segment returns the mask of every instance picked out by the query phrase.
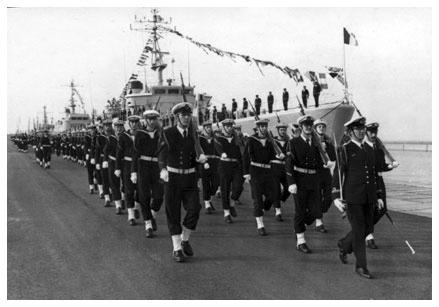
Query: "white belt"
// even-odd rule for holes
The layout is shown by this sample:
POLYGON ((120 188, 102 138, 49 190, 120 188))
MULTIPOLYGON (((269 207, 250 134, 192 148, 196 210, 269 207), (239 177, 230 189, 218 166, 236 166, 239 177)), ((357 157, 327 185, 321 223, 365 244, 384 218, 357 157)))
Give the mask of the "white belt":
POLYGON ((181 174, 188 174, 195 173, 196 169, 195 168, 183 169, 179 169, 167 166, 167 170, 172 173, 181 174))
POLYGON ((117 159, 113 156, 109 155, 108 157, 112 160, 116 161, 115 160, 117 159))
POLYGON ((307 169, 294 166, 294 170, 301 173, 308 174, 316 174, 316 170, 312 169, 307 169))
POLYGON ((153 157, 141 155, 140 158, 142 160, 156 162, 158 162, 158 158, 157 157, 153 157))
POLYGON ((271 165, 269 164, 264 164, 251 161, 250 165, 251 164, 253 166, 262 168, 269 169, 271 168, 271 165))
POLYGON ((41 145, 44 147, 51 147, 51 145, 41 145))
POLYGON ((100 157, 104 157, 104 154, 100 154, 100 157))
POLYGON ((222 158, 219 160, 223 161, 228 162, 238 162, 238 159, 228 158, 222 158))
POLYGON ((218 156, 214 155, 205 155, 207 159, 208 158, 214 159, 219 158, 218 156))
POLYGON ((132 161, 132 158, 127 156, 126 157, 125 155, 124 160, 128 161, 132 161))
POLYGON ((276 160, 272 160, 269 162, 277 164, 285 165, 285 161, 276 160))

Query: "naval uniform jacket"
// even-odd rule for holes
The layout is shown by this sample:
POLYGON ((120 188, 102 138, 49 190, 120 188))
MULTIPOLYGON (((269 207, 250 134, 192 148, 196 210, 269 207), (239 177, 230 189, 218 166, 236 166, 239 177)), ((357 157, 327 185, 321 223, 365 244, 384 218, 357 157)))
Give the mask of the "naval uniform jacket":
POLYGON ((116 169, 118 170, 122 170, 124 161, 132 161, 132 159, 134 152, 134 144, 132 136, 128 133, 128 132, 124 131, 123 132, 119 134, 118 144, 116 156, 116 169))
POLYGON ((116 161, 116 153, 118 144, 118 140, 116 136, 113 134, 112 134, 106 138, 109 139, 103 149, 103 152, 104 156, 103 160, 108 162, 110 159, 114 164, 116 161))
MULTIPOLYGON (((238 141, 235 136, 229 137, 224 136, 220 136, 215 139, 215 147, 217 152, 220 157, 225 152, 227 156, 226 160, 229 159, 234 159, 240 166, 241 168, 242 164, 242 157, 240 147, 238 141)), ((225 161, 222 159, 220 159, 220 166, 231 165, 233 165, 229 162, 225 161)))
POLYGON ((133 161, 132 166, 132 172, 137 173, 138 169, 138 165, 139 161, 144 161, 141 163, 154 163, 158 165, 158 159, 159 137, 159 133, 157 130, 153 131, 153 137, 152 139, 148 131, 142 130, 137 130, 135 134, 134 141, 133 161), (141 158, 148 159, 148 161, 141 158))
POLYGON ((88 134, 84 136, 83 144, 84 148, 84 151, 85 155, 89 154, 89 160, 91 156, 92 137, 92 136, 88 134))
POLYGON ((108 141, 108 139, 105 135, 101 134, 98 134, 96 139, 96 143, 95 158, 96 164, 102 164, 102 163, 104 159, 104 154, 103 150, 108 141))
POLYGON ((318 180, 317 171, 323 168, 323 162, 320 153, 316 144, 311 141, 311 146, 304 140, 302 136, 291 139, 288 144, 289 148, 287 153, 286 162, 286 169, 288 185, 297 184, 298 188, 302 187, 314 190, 318 189, 318 180))
POLYGON ((274 149, 273 145, 268 138, 262 139, 259 138, 255 135, 249 137, 247 143, 245 153, 243 159, 243 164, 244 174, 249 174, 252 176, 264 175, 268 175, 272 174, 270 162, 275 159, 276 153, 274 149))
MULTIPOLYGON (((368 145, 364 144, 362 148, 352 141, 349 142, 342 145, 340 151, 340 169, 343 179, 344 177, 343 190, 343 196, 345 201, 349 204, 357 205, 374 204, 376 203, 378 198, 381 198, 381 192, 378 188, 377 183, 377 177, 376 158, 373 149, 368 145)), ((338 172, 335 172, 334 180, 335 184, 333 187, 336 192, 339 189, 338 172)))

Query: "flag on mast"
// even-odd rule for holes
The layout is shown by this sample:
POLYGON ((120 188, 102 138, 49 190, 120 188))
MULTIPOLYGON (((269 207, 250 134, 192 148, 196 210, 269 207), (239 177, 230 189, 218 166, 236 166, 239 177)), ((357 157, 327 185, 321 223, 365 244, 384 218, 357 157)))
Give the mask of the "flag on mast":
POLYGON ((354 34, 349 32, 348 32, 346 28, 343 28, 344 44, 358 46, 358 42, 354 34))

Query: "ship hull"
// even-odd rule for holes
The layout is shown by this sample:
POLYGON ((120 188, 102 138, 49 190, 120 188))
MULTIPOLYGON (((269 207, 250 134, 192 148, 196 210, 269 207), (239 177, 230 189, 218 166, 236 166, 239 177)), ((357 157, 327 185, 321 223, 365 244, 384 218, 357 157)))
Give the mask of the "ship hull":
MULTIPOLYGON (((338 141, 340 141, 344 132, 344 123, 351 119, 355 110, 353 106, 348 104, 331 104, 327 105, 323 105, 318 108, 313 108, 305 109, 306 115, 310 115, 315 119, 321 119, 327 123, 327 135, 332 138, 334 133, 338 141)), ((280 121, 289 125, 289 127, 297 123, 297 119, 301 116, 300 109, 293 109, 291 110, 277 112, 280 121)), ((238 118, 234 121, 237 125, 241 125, 242 133, 253 134, 253 129, 255 126, 255 121, 254 117, 238 118)), ((278 123, 278 119, 275 113, 267 114, 269 113, 260 115, 260 119, 269 119, 268 127, 272 131, 276 131, 276 126, 278 123)))

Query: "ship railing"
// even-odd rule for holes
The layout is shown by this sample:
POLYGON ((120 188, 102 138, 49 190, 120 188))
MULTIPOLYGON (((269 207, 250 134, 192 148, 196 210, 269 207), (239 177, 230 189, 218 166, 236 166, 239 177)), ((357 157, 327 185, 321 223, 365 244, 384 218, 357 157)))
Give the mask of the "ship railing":
POLYGON ((432 142, 426 141, 386 141, 385 144, 387 149, 393 151, 407 151, 426 152, 432 152, 432 142))

